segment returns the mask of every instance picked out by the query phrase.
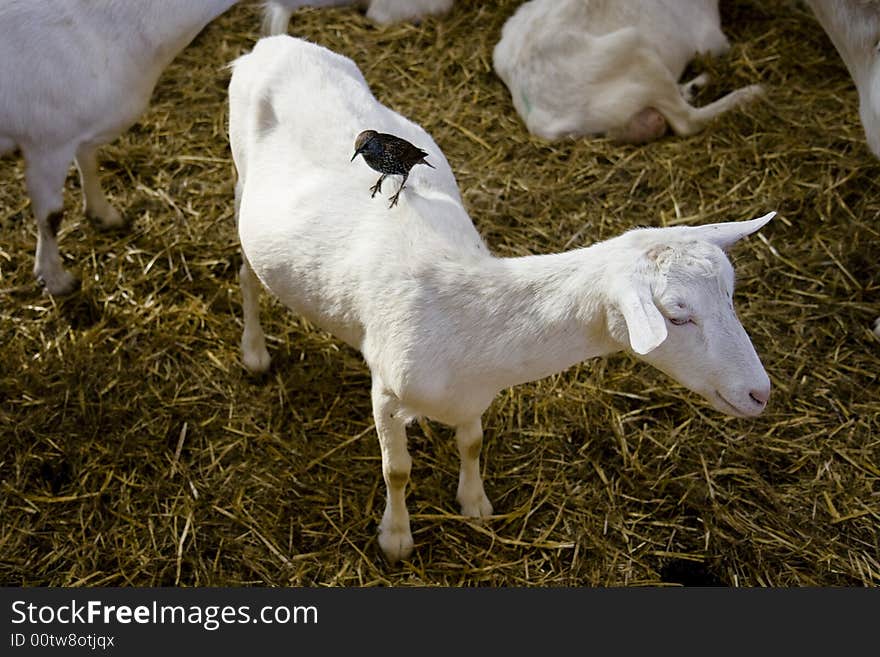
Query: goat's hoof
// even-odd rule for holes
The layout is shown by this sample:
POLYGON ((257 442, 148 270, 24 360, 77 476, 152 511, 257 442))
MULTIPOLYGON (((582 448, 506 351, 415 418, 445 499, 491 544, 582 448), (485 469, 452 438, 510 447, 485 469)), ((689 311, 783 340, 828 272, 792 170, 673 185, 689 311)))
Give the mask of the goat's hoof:
POLYGON ((112 230, 128 228, 131 222, 127 221, 126 218, 114 207, 109 205, 102 211, 86 211, 86 216, 104 230, 112 230))
POLYGON ((762 97, 765 93, 765 88, 759 84, 755 84, 742 88, 742 100, 747 101, 751 101, 762 97))
POLYGON ((35 274, 38 284, 42 287, 45 294, 58 297, 69 295, 77 291, 81 288, 81 281, 74 275, 66 271, 62 271, 61 273, 51 278, 47 278, 38 273, 35 274))
POLYGON ((707 72, 703 72, 688 83, 688 86, 694 88, 694 87, 699 88, 704 87, 711 82, 711 76, 707 72))
POLYGON ((691 103, 693 102, 698 92, 707 85, 711 80, 711 76, 707 73, 704 72, 680 87, 682 96, 686 102, 691 103))
POLYGON ((401 560, 407 559, 412 553, 414 545, 413 539, 409 529, 384 530, 380 527, 379 540, 379 544, 382 551, 390 563, 394 564, 401 560))
POLYGON ((461 511, 461 515, 477 519, 485 519, 492 515, 493 511, 493 507, 491 503, 484 494, 480 499, 465 502, 459 499, 461 511))
POLYGON ((266 373, 269 369, 271 362, 271 358, 266 348, 249 350, 242 348, 242 360, 245 368, 252 374, 258 375, 266 373))

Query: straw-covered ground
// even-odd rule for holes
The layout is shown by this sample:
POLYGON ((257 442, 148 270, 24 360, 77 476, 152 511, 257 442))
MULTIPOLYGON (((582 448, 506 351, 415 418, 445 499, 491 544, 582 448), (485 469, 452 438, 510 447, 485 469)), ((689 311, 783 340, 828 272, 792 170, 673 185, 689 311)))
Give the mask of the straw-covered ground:
POLYGON ((774 384, 769 410, 753 421, 727 418, 653 368, 621 354, 501 393, 486 414, 482 466, 496 514, 484 527, 456 515, 457 454, 449 428, 428 421, 412 425, 409 444, 414 463, 408 498, 416 546, 412 561, 390 567, 377 547, 376 530, 385 500, 371 415, 368 372, 358 354, 264 296, 264 318, 274 362, 270 374, 258 380, 244 373, 237 348, 241 326, 232 199, 233 171, 226 134, 226 63, 250 49, 258 35, 259 9, 250 2, 236 7, 207 27, 162 76, 149 110, 134 127, 102 151, 103 175, 110 199, 134 221, 130 232, 101 232, 82 216, 75 170, 68 177, 61 247, 67 265, 83 276, 83 291, 65 300, 42 295, 32 277, 35 232, 19 155, 2 158, 0 181, 0 582, 7 585, 480 585, 557 586, 703 584, 734 586, 878 586, 880 580, 880 343, 869 327, 880 311, 880 165, 866 149, 854 86, 827 36, 804 8, 784 1, 722 0, 722 22, 734 46, 728 56, 692 65, 716 76, 697 103, 753 82, 767 85, 766 100, 720 118, 701 134, 638 146, 616 146, 603 139, 576 139, 550 145, 528 136, 491 64, 492 49, 519 0, 458 0, 451 14, 416 25, 375 26, 354 8, 299 10, 290 31, 354 58, 380 100, 426 127, 447 154, 475 224, 495 254, 513 256, 580 247, 635 227, 748 219, 776 209, 779 217, 731 253, 738 276, 735 305, 774 384))

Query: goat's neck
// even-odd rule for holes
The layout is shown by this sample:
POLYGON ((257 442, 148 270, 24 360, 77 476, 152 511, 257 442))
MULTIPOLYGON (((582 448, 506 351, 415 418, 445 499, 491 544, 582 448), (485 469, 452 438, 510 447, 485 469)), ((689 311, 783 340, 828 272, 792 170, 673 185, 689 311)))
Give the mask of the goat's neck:
POLYGON ((463 336, 475 358, 489 360, 486 365, 499 373, 503 387, 537 379, 562 371, 581 361, 620 350, 621 346, 609 336, 606 315, 607 301, 603 283, 612 254, 600 244, 594 247, 558 254, 510 258, 489 258, 476 272, 476 280, 460 287, 455 296, 456 312, 468 325, 467 335, 463 336))

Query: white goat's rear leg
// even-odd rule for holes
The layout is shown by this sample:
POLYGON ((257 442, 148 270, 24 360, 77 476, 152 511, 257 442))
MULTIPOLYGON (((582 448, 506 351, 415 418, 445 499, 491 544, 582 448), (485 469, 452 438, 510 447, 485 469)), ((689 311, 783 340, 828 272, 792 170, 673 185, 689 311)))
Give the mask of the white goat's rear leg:
POLYGON ((381 450, 383 476, 387 490, 386 505, 379 528, 379 545, 389 561, 393 563, 406 558, 412 553, 413 543, 405 497, 406 493, 405 489, 410 477, 412 459, 408 453, 406 443, 405 420, 401 412, 399 401, 396 396, 386 389, 380 379, 374 374, 373 378, 372 393, 373 412, 381 450))
POLYGON ((257 374, 265 372, 269 369, 271 359, 266 346, 264 333, 260 323, 259 313, 260 309, 259 301, 262 285, 254 273, 246 257, 242 252, 243 263, 240 269, 240 287, 242 295, 243 315, 243 328, 241 346, 243 364, 248 371, 257 374))
POLYGON ((759 85, 752 85, 736 90, 711 103, 701 107, 693 107, 686 102, 680 92, 668 94, 653 104, 664 116, 675 133, 682 136, 687 136, 698 133, 711 121, 720 115, 734 108, 755 100, 763 94, 763 88, 759 85))
POLYGON ((34 275, 47 292, 53 295, 64 295, 75 291, 79 286, 79 280, 64 268, 59 251, 57 237, 63 215, 63 189, 66 176, 73 158, 73 148, 49 153, 24 153, 26 164, 26 183, 38 229, 34 270, 34 275))
POLYGON ((102 227, 109 228, 122 226, 125 222, 123 216, 107 201, 101 186, 97 161, 97 145, 83 144, 78 149, 76 155, 76 165, 79 172, 81 185, 84 209, 86 216, 99 222, 102 227))
MULTIPOLYGON (((286 34, 289 26, 289 22, 296 8, 285 6, 277 2, 270 2, 265 5, 262 29, 263 36, 268 36, 286 34)), ((291 5, 294 3, 287 3, 291 5)))
POLYGON ((880 336, 880 317, 879 317, 874 321, 873 326, 873 331, 879 338, 880 336))
POLYGON ((470 423, 459 425, 456 429, 456 440, 460 457, 460 471, 457 495, 457 499, 461 506, 461 515, 478 518, 482 518, 490 516, 494 510, 485 493, 480 471, 479 460, 483 436, 480 418, 470 423))
POLYGON ((688 103, 692 103, 697 93, 710 82, 711 79, 708 73, 702 73, 686 83, 679 85, 680 92, 684 100, 688 103))
MULTIPOLYGON (((264 333, 259 318, 260 307, 259 302, 262 285, 252 269, 246 256, 242 250, 242 264, 239 274, 239 283, 242 296, 243 318, 243 329, 241 343, 242 360, 246 369, 252 373, 259 374, 268 371, 271 361, 266 345, 264 333)), ((243 181, 240 177, 236 182, 234 190, 234 213, 236 228, 238 228, 241 199, 243 191, 243 181)))
POLYGON ((318 8, 323 7, 335 7, 353 4, 358 0, 275 0, 265 3, 262 30, 264 36, 279 35, 287 33, 290 21, 295 11, 301 7, 309 6, 318 8))

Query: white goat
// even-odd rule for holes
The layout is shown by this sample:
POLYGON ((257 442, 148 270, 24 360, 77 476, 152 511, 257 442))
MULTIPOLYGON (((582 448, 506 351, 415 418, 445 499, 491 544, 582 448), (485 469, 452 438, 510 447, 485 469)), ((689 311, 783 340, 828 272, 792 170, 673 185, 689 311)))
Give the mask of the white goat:
POLYGON ((400 21, 417 21, 428 15, 438 15, 450 11, 454 0, 272 0, 264 4, 263 33, 267 35, 277 35, 286 33, 290 19, 296 9, 303 7, 330 7, 352 5, 367 6, 366 17, 380 24, 388 24, 400 21))
POLYGON ((875 156, 880 157, 880 0, 806 0, 813 13, 833 43, 856 85, 859 97, 859 110, 868 145, 875 156))
POLYGON ((701 108, 689 104, 695 90, 709 82, 706 73, 683 85, 677 83, 689 61, 698 53, 718 55, 728 52, 730 45, 720 26, 718 0, 532 0, 520 6, 503 27, 502 35, 493 52, 494 69, 511 93, 513 105, 532 134, 551 141, 570 136, 604 134, 619 142, 643 143, 663 136, 668 123, 677 135, 693 135, 720 114, 757 97, 762 91, 759 84, 741 88, 701 108))
MULTIPOLYGON (((880 0, 806 0, 814 15, 831 40, 848 70, 857 88, 859 99, 859 111, 868 146, 873 154, 880 159, 880 0)), ((880 338, 880 318, 876 318, 873 325, 873 332, 880 338)))
POLYGON ((288 307, 362 352, 371 372, 373 410, 388 498, 379 533, 379 545, 391 561, 408 556, 413 545, 404 497, 411 466, 404 426, 414 417, 428 417, 455 428, 461 464, 457 496, 463 515, 484 518, 493 512, 480 478, 481 416, 501 389, 557 373, 583 360, 627 349, 709 400, 716 409, 735 416, 758 416, 770 394, 770 381, 732 307, 733 269, 723 250, 768 222, 774 213, 755 220, 693 227, 642 228, 590 247, 562 253, 503 259, 491 255, 465 210, 452 170, 436 143, 422 128, 377 102, 355 63, 322 47, 286 35, 262 38, 251 52, 235 60, 229 89, 231 149, 237 171, 236 212, 243 262, 240 275, 244 314, 243 363, 252 372, 266 371, 270 361, 258 315, 260 282, 288 307), (356 136, 365 128, 396 134, 427 151, 436 169, 414 169, 398 206, 389 211, 385 200, 369 197, 375 173, 361 162, 350 162, 356 136))
POLYGON ((201 0, 195 3, 172 0, 67 0, 58 3, 45 0, 3 0, 0 9, 0 153, 20 147, 26 163, 26 183, 38 229, 34 273, 49 293, 59 295, 75 290, 79 281, 64 269, 58 249, 57 234, 63 212, 63 187, 70 165, 74 160, 79 171, 85 212, 106 228, 124 224, 122 216, 107 200, 101 188, 97 162, 97 147, 110 142, 131 126, 145 110, 161 73, 179 52, 213 19, 234 4, 236 0, 201 0))

